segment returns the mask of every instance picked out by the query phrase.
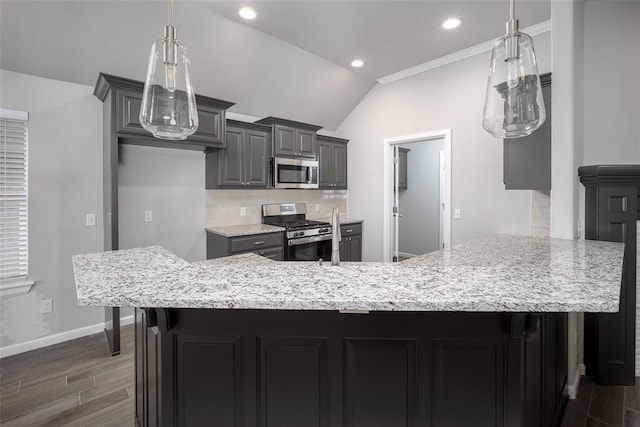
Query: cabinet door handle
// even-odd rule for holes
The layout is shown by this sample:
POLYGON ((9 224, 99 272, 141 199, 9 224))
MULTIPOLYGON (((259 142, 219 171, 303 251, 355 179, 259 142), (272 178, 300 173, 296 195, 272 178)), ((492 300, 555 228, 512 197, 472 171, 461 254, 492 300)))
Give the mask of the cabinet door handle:
POLYGON ((258 241, 254 242, 254 245, 258 246, 261 245, 262 245, 266 242, 262 241, 258 241))
POLYGON ((348 233, 350 233, 354 230, 350 229, 347 229, 345 231, 348 233))

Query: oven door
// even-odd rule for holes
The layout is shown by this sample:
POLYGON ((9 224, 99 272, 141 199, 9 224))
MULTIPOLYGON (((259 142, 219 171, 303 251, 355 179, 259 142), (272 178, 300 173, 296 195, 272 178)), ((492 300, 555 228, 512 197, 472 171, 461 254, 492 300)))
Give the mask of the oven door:
POLYGON ((274 158, 274 187, 287 189, 312 189, 319 188, 318 181, 318 162, 310 160, 291 159, 285 158, 274 158))
POLYGON ((287 248, 285 250, 285 261, 317 261, 321 258, 326 261, 330 260, 331 255, 332 235, 322 235, 289 240, 287 248))

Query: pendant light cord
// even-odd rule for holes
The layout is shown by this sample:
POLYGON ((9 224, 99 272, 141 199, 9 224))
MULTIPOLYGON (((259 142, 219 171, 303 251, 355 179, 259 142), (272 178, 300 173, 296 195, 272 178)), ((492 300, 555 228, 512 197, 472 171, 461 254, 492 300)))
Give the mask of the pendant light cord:
MULTIPOLYGON (((515 0, 510 0, 510 20, 515 20, 515 0)), ((172 1, 174 0, 170 0, 172 1)))
POLYGON ((173 1, 175 0, 169 0, 168 17, 168 24, 169 26, 173 26, 173 1))

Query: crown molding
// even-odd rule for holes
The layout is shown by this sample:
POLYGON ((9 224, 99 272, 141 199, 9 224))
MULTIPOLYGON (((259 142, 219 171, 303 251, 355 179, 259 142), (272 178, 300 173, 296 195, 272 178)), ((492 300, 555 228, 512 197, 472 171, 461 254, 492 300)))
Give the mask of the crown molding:
MULTIPOLYGON (((427 71, 447 65, 491 50, 499 38, 496 38, 456 52, 438 58, 406 69, 380 78, 375 81, 383 85, 427 71)), ((552 25, 552 21, 548 20, 522 29, 521 32, 533 36, 545 33, 551 31, 552 25)))

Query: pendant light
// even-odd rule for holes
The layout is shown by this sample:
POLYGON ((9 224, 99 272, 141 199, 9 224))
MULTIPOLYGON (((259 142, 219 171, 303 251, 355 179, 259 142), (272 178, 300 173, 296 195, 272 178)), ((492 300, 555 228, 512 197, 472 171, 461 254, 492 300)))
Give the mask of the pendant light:
POLYGON ((168 24, 164 28, 164 37, 158 40, 152 45, 139 119, 142 127, 158 138, 173 140, 183 140, 196 131, 198 126, 198 119, 197 108, 190 73, 190 62, 187 56, 185 47, 176 40, 176 30, 173 26, 173 0, 169 0, 168 24))
POLYGON ((529 135, 541 126, 546 119, 546 115, 541 87, 532 39, 529 35, 519 32, 518 21, 515 17, 515 0, 510 0, 510 18, 506 25, 506 34, 498 40, 493 49, 487 86, 482 125, 485 130, 497 138, 516 138, 529 135))

